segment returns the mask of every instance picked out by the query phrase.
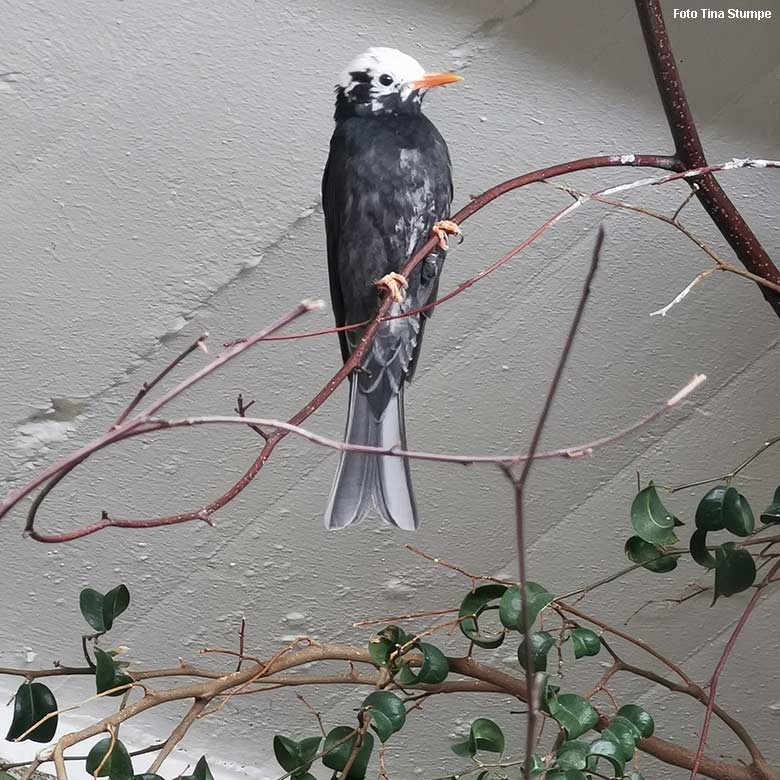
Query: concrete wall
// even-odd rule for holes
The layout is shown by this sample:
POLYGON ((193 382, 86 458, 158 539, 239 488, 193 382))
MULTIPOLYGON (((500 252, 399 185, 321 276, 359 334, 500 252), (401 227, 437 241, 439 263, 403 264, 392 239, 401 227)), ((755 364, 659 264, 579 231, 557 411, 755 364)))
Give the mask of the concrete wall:
MULTIPOLYGON (((370 44, 396 45, 432 68, 461 68, 466 81, 429 98, 427 110, 451 145, 458 203, 504 178, 551 163, 592 154, 668 151, 669 142, 632 5, 625 0, 362 3, 227 0, 19 2, 2 5, 0 77, 0 358, 4 367, 0 409, 0 473, 6 490, 103 429, 138 387, 199 332, 209 330, 214 345, 254 331, 306 295, 326 295, 327 281, 319 182, 331 129, 332 83, 347 59, 370 44)), ((770 434, 777 434, 778 322, 753 285, 737 278, 711 277, 665 318, 647 316, 678 293, 709 261, 679 234, 644 218, 589 205, 499 272, 438 311, 427 335, 423 364, 407 399, 411 444, 435 450, 495 451, 526 446, 577 296, 598 222, 609 231, 602 270, 544 443, 549 446, 579 442, 629 424, 701 371, 710 379, 694 400, 633 439, 580 462, 539 464, 531 483, 528 520, 531 577, 560 593, 620 568, 636 471, 667 483, 725 471, 770 434)), ((369 523, 348 533, 328 534, 320 523, 337 456, 299 441, 287 441, 255 484, 216 517, 216 529, 201 523, 139 533, 110 530, 66 546, 46 547, 21 538, 22 512, 0 523, 5 568, 0 665, 78 661, 78 590, 87 585, 105 590, 123 580, 134 592, 132 608, 112 637, 141 664, 169 664, 206 646, 234 646, 239 616, 246 615, 248 648, 267 655, 289 636, 305 632, 321 640, 364 642, 368 631, 350 628, 360 618, 457 604, 469 583, 426 564, 402 548, 405 541, 476 571, 514 573, 511 494, 496 470, 414 464, 423 528, 412 538, 369 523)), ((60 488, 39 521, 51 530, 98 517, 102 508, 117 516, 143 516, 196 506, 232 482, 256 453, 258 440, 234 428, 167 435, 102 454, 60 488)), ((689 96, 711 159, 780 156, 778 22, 669 22, 689 96)), ((339 360, 335 336, 260 347, 180 401, 171 413, 230 413, 238 391, 257 400, 257 412, 281 417, 297 409, 327 379, 339 360)), ((270 746, 272 730, 311 733, 315 723, 290 692, 238 700, 194 729, 183 745, 195 758, 202 752, 258 777, 278 777, 270 746)), ((730 665, 720 693, 780 763, 776 724, 780 684, 767 666, 779 647, 772 625, 778 597, 769 595, 739 645, 742 661, 730 665)), ((387 752, 390 774, 427 777, 457 766, 448 744, 472 717, 491 713, 511 731, 522 729, 506 702, 454 698, 428 705, 387 752)), ((745 599, 737 597, 708 610, 703 602, 649 607, 631 625, 704 681, 745 599)), ((443 290, 466 279, 528 233, 566 199, 541 185, 510 197, 468 222, 466 242, 450 254, 443 290)), ((777 223, 780 177, 768 170, 723 174, 722 181, 771 253, 780 257, 777 223)), ((620 621, 648 599, 677 594, 699 571, 687 564, 670 576, 639 575, 589 598, 591 608, 620 621)), ((660 735, 689 743, 696 739, 702 712, 634 684, 628 689, 655 712, 660 735)), ((308 695, 332 726, 351 716, 358 694, 329 688, 308 695)), ((744 485, 749 497, 760 505, 777 482, 779 452, 752 465, 744 485)), ((342 391, 309 422, 315 431, 340 436, 346 399, 342 391)), ((180 712, 172 706, 124 734, 136 746, 170 728, 180 712)), ((635 193, 635 201, 671 210, 685 195, 683 186, 635 193)), ((632 180, 638 173, 622 169, 570 178, 583 189, 632 180)), ((685 218, 729 257, 696 204, 685 218)), ((87 683, 54 683, 63 704, 89 692, 87 683)), ((67 726, 81 726, 106 706, 69 715, 67 726)), ((739 751, 715 725, 713 750, 739 751)), ((700 490, 673 501, 689 517, 700 490)), ((500 649, 493 657, 516 671, 511 651, 500 649)), ((327 327, 330 315, 310 316, 306 328, 327 327)), ((0 693, 12 691, 16 681, 3 678, 0 693)))

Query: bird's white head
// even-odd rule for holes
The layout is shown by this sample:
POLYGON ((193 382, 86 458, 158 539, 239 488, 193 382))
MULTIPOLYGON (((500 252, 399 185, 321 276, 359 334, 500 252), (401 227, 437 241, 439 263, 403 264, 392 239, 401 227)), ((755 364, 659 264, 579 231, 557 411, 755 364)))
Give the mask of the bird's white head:
POLYGON ((375 115, 419 112, 422 97, 429 88, 459 81, 461 77, 453 73, 445 72, 427 73, 416 59, 396 49, 384 47, 373 47, 356 57, 345 69, 336 87, 337 99, 336 119, 343 118, 349 115, 375 115))

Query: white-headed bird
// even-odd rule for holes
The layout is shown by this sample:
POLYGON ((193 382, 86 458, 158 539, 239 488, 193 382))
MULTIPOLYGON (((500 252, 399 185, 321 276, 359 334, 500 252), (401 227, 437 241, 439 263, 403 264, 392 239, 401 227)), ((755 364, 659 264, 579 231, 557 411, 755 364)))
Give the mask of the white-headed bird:
MULTIPOLYGON (((448 220, 453 191, 451 164, 446 144, 435 126, 420 111, 426 90, 460 80, 453 73, 426 73, 415 59, 393 48, 371 48, 350 63, 336 87, 335 128, 322 184, 331 295, 337 326, 362 323, 375 316, 383 289, 393 296, 391 317, 425 306, 436 298, 449 233, 460 234, 456 225, 448 220), (439 238, 439 248, 415 268, 407 280, 398 272, 433 233, 439 238)), ((403 385, 414 376, 429 311, 384 321, 359 367, 350 378, 350 396, 345 438, 347 444, 406 448, 403 400, 403 385)), ((373 509, 387 523, 411 531, 419 524, 407 459, 344 450, 341 456, 324 521, 328 528, 343 528, 361 520, 373 509)), ((339 332, 342 356, 345 362, 363 335, 362 327, 339 332)))

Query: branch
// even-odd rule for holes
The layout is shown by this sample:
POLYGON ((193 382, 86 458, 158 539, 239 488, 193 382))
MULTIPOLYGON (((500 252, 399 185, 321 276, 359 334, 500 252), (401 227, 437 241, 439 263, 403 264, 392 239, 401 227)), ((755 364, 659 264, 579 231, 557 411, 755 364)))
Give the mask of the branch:
POLYGON ((590 292, 591 285, 597 269, 604 238, 604 229, 600 226, 592 256, 590 266, 583 285, 577 308, 560 356, 532 437, 527 459, 518 477, 515 477, 510 468, 506 468, 506 473, 514 485, 516 526, 519 572, 519 584, 521 596, 522 633, 524 638, 526 687, 529 693, 528 700, 528 714, 526 730, 526 741, 525 762, 523 766, 523 776, 526 780, 530 779, 538 698, 534 682, 533 650, 529 635, 530 629, 528 602, 526 593, 527 577, 525 552, 524 505, 524 490, 548 417, 580 324, 590 292))
MULTIPOLYGON (((136 416, 42 472, 30 482, 9 494, 0 507, 0 518, 32 491, 50 479, 55 484, 74 468, 95 452, 126 436, 128 432, 145 421, 172 399, 251 345, 271 337, 272 333, 304 312, 320 305, 306 301, 283 320, 246 341, 231 345, 221 357, 183 382, 136 416)), ((135 520, 113 518, 104 513, 99 521, 85 524, 73 530, 54 534, 39 533, 34 527, 34 518, 42 498, 34 504, 24 531, 36 541, 51 543, 70 541, 94 533, 107 527, 148 528, 199 520, 211 523, 211 515, 235 498, 259 473, 277 445, 288 434, 286 430, 277 429, 268 439, 258 456, 241 478, 222 495, 199 509, 162 517, 135 520)), ((539 170, 497 185, 476 198, 453 217, 453 221, 461 222, 503 194, 523 186, 577 170, 615 166, 653 166, 667 169, 679 169, 670 158, 648 155, 623 155, 587 158, 539 170)), ((341 383, 357 368, 380 326, 388 317, 392 299, 385 294, 377 312, 351 356, 316 396, 287 421, 287 425, 298 426, 323 404, 341 383)), ((715 170, 733 170, 739 168, 780 168, 780 162, 768 160, 735 159, 721 164, 654 178, 647 178, 599 191, 592 196, 606 195, 650 185, 660 185, 682 177, 693 178, 715 170)), ((591 198, 581 198, 549 219, 526 239, 485 270, 425 309, 452 298, 507 262, 546 230, 591 198)), ((401 270, 406 277, 435 247, 436 239, 431 237, 401 270)), ((46 493, 54 486, 50 484, 42 492, 46 493)), ((406 317, 416 312, 407 312, 406 317)))
POLYGON ((615 443, 638 431, 678 405, 706 381, 706 376, 698 374, 659 407, 626 428, 587 443, 567 446, 534 454, 530 452, 505 455, 436 453, 402 449, 396 446, 383 447, 351 444, 320 435, 307 429, 272 418, 209 416, 170 420, 153 418, 135 427, 114 442, 156 432, 207 425, 244 426, 255 430, 260 426, 293 434, 322 447, 338 451, 360 452, 366 454, 399 457, 409 459, 468 465, 482 464, 504 466, 512 466, 532 460, 542 460, 557 459, 572 460, 591 455, 595 450, 615 443))
MULTIPOLYGON (((718 683, 723 670, 740 634, 744 628, 762 593, 766 586, 770 584, 774 576, 780 568, 780 559, 772 567, 761 583, 756 589, 736 625, 726 645, 711 677, 709 683, 709 695, 704 720, 694 763, 691 769, 691 780, 696 780, 696 776, 702 762, 712 715, 714 709, 718 683)), ((771 769, 760 754, 754 761, 754 765, 763 779, 771 776, 771 769)))
MULTIPOLYGON (((635 0, 638 15, 651 65, 676 150, 675 158, 686 168, 706 166, 706 158, 684 90, 672 49, 659 0, 635 0)), ((712 175, 706 175, 697 180, 696 196, 714 223, 749 272, 780 285, 780 273, 738 210, 712 175)), ((761 286, 761 292, 780 318, 780 295, 761 286)))

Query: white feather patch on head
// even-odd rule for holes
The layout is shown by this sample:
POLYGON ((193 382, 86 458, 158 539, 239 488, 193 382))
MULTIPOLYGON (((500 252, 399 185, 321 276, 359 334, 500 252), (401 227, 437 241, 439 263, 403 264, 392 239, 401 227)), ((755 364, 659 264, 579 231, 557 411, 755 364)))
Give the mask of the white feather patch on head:
POLYGON ((396 49, 385 47, 372 47, 355 58, 342 73, 338 84, 348 93, 356 84, 351 74, 355 72, 365 72, 372 78, 372 85, 379 93, 396 91, 409 92, 412 88, 412 83, 422 78, 425 72, 419 62, 412 57, 396 49), (387 74, 393 77, 393 83, 386 86, 379 84, 379 76, 387 74))

